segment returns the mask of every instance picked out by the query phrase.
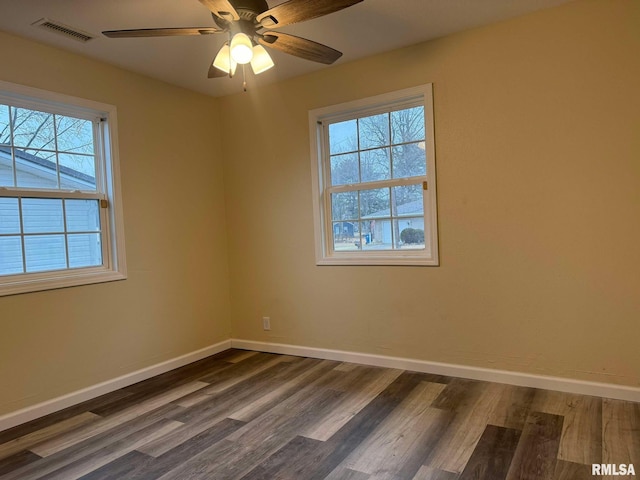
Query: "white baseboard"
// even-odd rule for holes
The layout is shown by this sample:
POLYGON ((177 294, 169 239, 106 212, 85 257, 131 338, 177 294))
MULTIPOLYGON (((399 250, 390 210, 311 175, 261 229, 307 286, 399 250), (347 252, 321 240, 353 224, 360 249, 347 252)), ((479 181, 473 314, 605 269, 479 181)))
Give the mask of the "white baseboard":
POLYGON ((630 401, 640 402, 640 388, 604 383, 584 381, 564 378, 507 371, 427 361, 405 358, 336 350, 324 349, 283 344, 236 339, 231 339, 232 348, 251 350, 272 353, 293 355, 355 363, 373 366, 401 369, 434 374, 486 381, 586 395, 630 401))
POLYGON ((111 392, 202 359, 231 348, 231 340, 226 340, 198 350, 116 378, 35 405, 0 416, 0 431, 10 428, 35 419, 111 392))
POLYGON ((333 360, 383 367, 400 369, 529 387, 631 401, 640 402, 640 388, 562 378, 483 368, 371 354, 238 339, 230 339, 181 356, 71 393, 42 403, 0 416, 0 432, 7 429, 147 379, 232 348, 333 360))

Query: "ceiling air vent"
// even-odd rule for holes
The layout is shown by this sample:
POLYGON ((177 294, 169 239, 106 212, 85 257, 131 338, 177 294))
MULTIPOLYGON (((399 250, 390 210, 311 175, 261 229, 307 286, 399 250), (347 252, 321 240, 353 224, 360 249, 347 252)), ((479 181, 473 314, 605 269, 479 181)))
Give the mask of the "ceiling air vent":
POLYGON ((92 34, 74 28, 53 20, 45 18, 42 18, 31 25, 54 32, 84 43, 95 38, 92 34))

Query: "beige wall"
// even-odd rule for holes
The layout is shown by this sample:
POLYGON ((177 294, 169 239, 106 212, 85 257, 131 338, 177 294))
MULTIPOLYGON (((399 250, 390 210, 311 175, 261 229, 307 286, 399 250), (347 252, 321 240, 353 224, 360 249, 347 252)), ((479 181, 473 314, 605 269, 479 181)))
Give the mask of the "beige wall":
POLYGON ((636 0, 583 0, 553 9, 340 66, 222 100, 224 165, 230 268, 233 337, 405 357, 636 386, 640 385, 640 34, 640 3, 636 0), (314 264, 311 186, 307 110, 430 82, 434 83, 441 267, 319 267, 314 264), (271 316, 272 332, 262 332, 260 317, 271 316))
POLYGON ((640 4, 635 0, 581 0, 564 6, 334 68, 218 101, 69 53, 0 33, 0 79, 117 105, 123 194, 129 279, 125 281, 0 298, 0 414, 20 409, 233 337, 357 351, 638 386, 640 382, 640 188, 640 4), (311 188, 307 110, 430 82, 434 83, 441 267, 316 267, 314 261, 311 188), (260 317, 271 315, 273 331, 262 332, 260 317))
POLYGON ((127 72, 92 60, 15 37, 0 32, 0 79, 115 105, 118 110, 120 151, 127 259, 129 278, 124 281, 0 298, 0 415, 62 395, 210 345, 230 337, 228 275, 218 109, 217 100, 127 72))

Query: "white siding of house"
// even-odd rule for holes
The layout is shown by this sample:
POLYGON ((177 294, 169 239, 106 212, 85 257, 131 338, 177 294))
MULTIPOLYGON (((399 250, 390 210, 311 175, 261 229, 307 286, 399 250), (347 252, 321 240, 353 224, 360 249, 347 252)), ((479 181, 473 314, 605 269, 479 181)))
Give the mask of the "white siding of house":
POLYGON ((22 249, 20 236, 10 236, 4 237, 0 237, 0 275, 6 275, 10 274, 23 273, 22 249))
POLYGON ((13 171, 11 166, 4 163, 0 153, 0 186, 9 186, 13 185, 13 171))

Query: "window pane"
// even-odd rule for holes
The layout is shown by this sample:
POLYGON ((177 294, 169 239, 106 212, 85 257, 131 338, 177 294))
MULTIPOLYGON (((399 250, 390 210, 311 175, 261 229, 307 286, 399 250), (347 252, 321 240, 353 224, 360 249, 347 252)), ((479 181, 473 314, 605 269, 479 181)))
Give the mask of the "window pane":
POLYGON ((0 198, 0 234, 7 234, 20 233, 20 227, 19 206, 17 198, 0 198))
POLYGON ((100 231, 99 203, 98 200, 65 200, 66 225, 68 232, 83 232, 100 231))
POLYGON ((93 124, 87 120, 57 115, 55 117, 56 122, 57 144, 57 150, 64 152, 82 153, 92 155, 94 151, 93 124))
POLYGON ((95 160, 93 156, 60 153, 58 156, 60 167, 60 174, 61 188, 67 189, 96 190, 95 175, 95 160))
POLYGON ((398 248, 407 249, 425 249, 425 232, 424 217, 415 217, 413 218, 405 218, 394 220, 394 227, 399 234, 399 242, 397 242, 398 248))
POLYGON ((57 189, 58 183, 57 175, 56 156, 54 152, 41 151, 37 150, 17 150, 16 148, 15 152, 17 171, 17 187, 40 188, 52 188, 57 189))
POLYGON ((35 236, 27 236, 24 238, 25 246, 26 262, 27 272, 35 272, 51 270, 63 269, 67 268, 66 261, 66 251, 64 235, 37 235, 35 236))
POLYGON ((381 188, 383 189, 364 190, 360 191, 360 212, 363 219, 369 218, 390 216, 390 195, 389 188, 381 188))
POLYGON ((62 204, 62 200, 58 199, 32 199, 26 198, 22 200, 23 226, 25 233, 45 233, 64 232, 62 204))
POLYGON ((357 134, 357 122, 356 119, 329 125, 329 149, 331 155, 335 154, 355 151, 358 149, 357 134))
POLYGON ((0 275, 5 275, 23 273, 23 265, 21 239, 17 236, 12 236, 8 237, 0 237, 0 275))
POLYGON ((358 153, 351 153, 339 155, 331 156, 331 185, 340 185, 357 183, 359 182, 358 159, 358 153))
POLYGON ((388 250, 392 249, 391 218, 386 218, 384 219, 379 219, 366 221, 361 223, 361 228, 363 233, 362 238, 362 250, 388 250))
POLYGON ((332 206, 332 220, 336 221, 343 220, 353 220, 358 218, 358 201, 357 192, 344 192, 331 194, 332 206))
POLYGON ((48 113, 13 107, 11 109, 14 116, 14 127, 13 131, 14 137, 14 145, 29 148, 55 150, 56 146, 55 137, 53 115, 48 113))
POLYGON ((8 106, 4 105, 0 105, 0 145, 11 145, 11 140, 9 118, 9 110, 8 106))
POLYGON ((424 106, 417 107, 391 112, 392 140, 394 145, 395 144, 425 140, 424 111, 424 106))
POLYGON ((393 210, 392 214, 394 217, 424 215, 423 189, 422 184, 416 185, 393 187, 393 210))
POLYGON ((7 186, 11 187, 15 186, 14 183, 13 160, 12 161, 11 151, 10 147, 0 145, 0 187, 7 186))
POLYGON ((334 249, 335 251, 354 250, 358 250, 359 234, 357 222, 333 222, 333 235, 334 249))
POLYGON ((72 234, 68 235, 69 263, 69 268, 76 268, 102 265, 102 260, 100 234, 72 234))
POLYGON ((417 176, 422 176, 426 175, 426 155, 424 142, 418 142, 392 147, 393 171, 393 178, 403 178, 417 176))
POLYGON ((385 112, 384 114, 376 115, 359 119, 359 131, 360 149, 365 149, 385 146, 389 144, 389 115, 385 112))
POLYGON ((390 178, 390 169, 389 148, 381 148, 383 149, 378 149, 361 152, 360 156, 361 162, 362 182, 385 180, 390 178))

